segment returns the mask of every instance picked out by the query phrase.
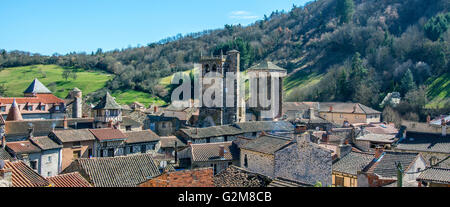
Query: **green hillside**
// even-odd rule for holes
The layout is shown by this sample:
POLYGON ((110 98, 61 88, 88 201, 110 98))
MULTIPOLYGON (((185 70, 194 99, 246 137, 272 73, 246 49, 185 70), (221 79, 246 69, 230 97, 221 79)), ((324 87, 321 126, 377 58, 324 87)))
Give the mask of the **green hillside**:
MULTIPOLYGON (((70 78, 66 81, 62 76, 64 69, 63 67, 55 65, 33 65, 31 66, 15 67, 0 69, 0 84, 5 84, 7 90, 5 96, 12 97, 19 97, 23 96, 23 92, 28 86, 34 78, 37 78, 53 92, 54 94, 60 98, 65 98, 70 90, 76 87, 83 91, 83 95, 87 95, 105 87, 107 82, 115 76, 104 72, 94 71, 87 71, 82 69, 78 69, 76 80, 70 78)), ((150 94, 132 90, 125 91, 114 91, 113 94, 117 99, 120 104, 129 104, 135 101, 138 101, 144 104, 149 105, 155 102, 159 104, 164 104, 164 102, 157 98, 152 98, 150 94)))
POLYGON ((438 107, 439 108, 444 107, 445 104, 450 104, 450 74, 449 73, 445 74, 444 74, 437 78, 431 78, 427 81, 428 87, 427 95, 430 102, 426 107, 429 108, 434 108, 438 107))

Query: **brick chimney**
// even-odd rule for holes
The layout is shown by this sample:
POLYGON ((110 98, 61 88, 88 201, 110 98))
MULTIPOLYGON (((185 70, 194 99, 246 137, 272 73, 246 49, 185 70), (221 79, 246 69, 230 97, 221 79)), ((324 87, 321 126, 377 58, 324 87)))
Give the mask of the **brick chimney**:
POLYGON ((384 152, 384 149, 382 147, 378 146, 377 148, 376 146, 375 153, 374 157, 377 159, 379 159, 384 152))
POLYGON ((431 116, 429 114, 427 117, 427 124, 430 124, 431 120, 431 116))
POLYGON ((329 138, 328 135, 329 137, 328 133, 323 133, 322 136, 322 140, 321 141, 325 143, 328 143, 329 142, 329 138))
POLYGON ((315 119, 315 113, 314 108, 311 107, 309 110, 309 118, 311 119, 315 119))
POLYGON ((219 148, 219 156, 220 158, 224 158, 224 157, 225 152, 224 145, 220 145, 219 148))
POLYGON ((332 112, 333 110, 333 106, 330 106, 329 108, 329 112, 332 112))
POLYGON ((108 123, 108 128, 113 128, 114 127, 113 124, 113 120, 110 120, 108 123))
POLYGON ((66 116, 64 116, 63 124, 63 128, 66 129, 68 129, 68 121, 66 116))
POLYGON ((188 140, 190 141, 187 141, 187 145, 189 148, 192 144, 192 141, 188 140))

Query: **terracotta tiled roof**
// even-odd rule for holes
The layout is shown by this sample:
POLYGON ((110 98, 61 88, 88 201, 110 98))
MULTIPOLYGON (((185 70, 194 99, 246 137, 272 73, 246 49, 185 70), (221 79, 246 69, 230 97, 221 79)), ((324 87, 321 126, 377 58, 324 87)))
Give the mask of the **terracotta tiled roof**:
POLYGON ((12 104, 15 98, 17 104, 28 104, 26 103, 33 104, 40 104, 38 103, 47 104, 53 104, 58 103, 56 104, 64 103, 64 100, 61 99, 52 94, 36 94, 36 96, 32 97, 0 97, 0 103, 3 104, 12 104))
POLYGON ((151 154, 140 154, 138 155, 133 155, 117 157, 93 158, 91 159, 83 158, 75 160, 63 173, 78 171, 80 174, 88 176, 86 178, 96 187, 135 187, 139 184, 153 177, 160 175, 159 166, 157 166, 151 154))
POLYGON ((126 135, 122 133, 119 129, 105 128, 101 129, 89 129, 89 130, 99 141, 114 140, 126 139, 127 137, 126 135))
POLYGON ((25 154, 36 153, 41 152, 41 149, 33 144, 28 140, 24 141, 10 142, 7 142, 6 147, 10 149, 12 151, 17 154, 25 154))
POLYGON ((321 102, 319 111, 322 112, 330 112, 330 105, 332 108, 332 112, 339 113, 349 113, 368 114, 381 114, 381 112, 375 110, 362 104, 358 103, 353 103, 333 102, 321 102))
POLYGON ((126 132, 124 133, 127 137, 126 143, 135 143, 152 142, 159 141, 160 139, 160 138, 157 134, 150 130, 146 130, 142 131, 126 132))
POLYGON ((22 161, 13 161, 15 162, 6 161, 5 164, 5 168, 7 169, 11 169, 12 171, 12 179, 13 187, 45 187, 50 185, 49 181, 48 181, 43 177, 33 170, 22 161))
POLYGON ((239 153, 237 148, 231 143, 233 142, 220 142, 218 143, 194 144, 191 145, 191 149, 192 157, 193 161, 202 161, 223 160, 237 160, 239 155, 237 154, 239 153), (223 159, 219 156, 220 146, 224 145, 225 154, 224 152, 224 159, 223 159))
POLYGON ((201 169, 185 170, 181 171, 164 173, 161 175, 151 179, 139 185, 141 187, 214 187, 213 176, 213 168, 204 168, 206 169, 201 169))
POLYGON ((51 177, 48 177, 47 180, 51 182, 53 188, 54 187, 92 187, 90 183, 84 178, 82 177, 80 173, 76 172, 71 173, 63 174, 51 177))

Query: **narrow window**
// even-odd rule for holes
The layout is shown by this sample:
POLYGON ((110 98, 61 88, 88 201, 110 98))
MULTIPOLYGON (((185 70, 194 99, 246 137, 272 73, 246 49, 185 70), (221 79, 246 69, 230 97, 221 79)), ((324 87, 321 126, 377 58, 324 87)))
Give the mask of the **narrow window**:
POLYGON ((246 167, 248 167, 248 161, 247 154, 245 154, 244 161, 244 167, 248 168, 246 167))

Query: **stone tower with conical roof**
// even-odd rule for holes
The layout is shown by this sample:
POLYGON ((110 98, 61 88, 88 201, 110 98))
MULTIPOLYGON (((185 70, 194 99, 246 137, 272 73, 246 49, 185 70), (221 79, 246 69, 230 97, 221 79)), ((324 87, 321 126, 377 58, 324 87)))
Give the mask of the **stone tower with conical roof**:
POLYGON ((17 104, 15 99, 14 99, 12 104, 10 108, 7 116, 6 121, 18 121, 23 120, 22 115, 17 104))

